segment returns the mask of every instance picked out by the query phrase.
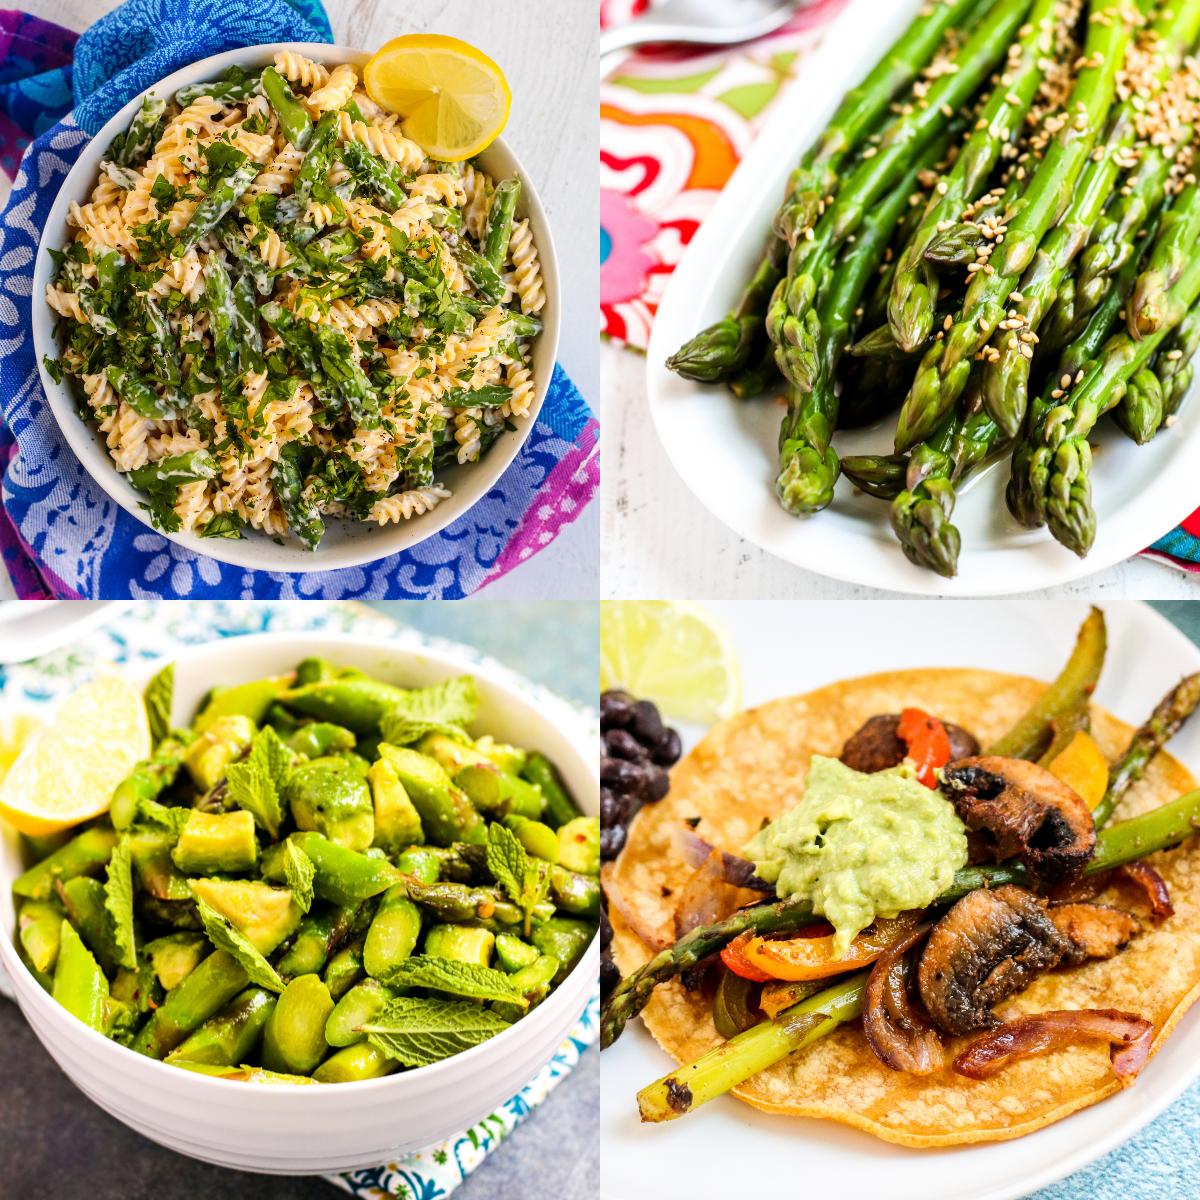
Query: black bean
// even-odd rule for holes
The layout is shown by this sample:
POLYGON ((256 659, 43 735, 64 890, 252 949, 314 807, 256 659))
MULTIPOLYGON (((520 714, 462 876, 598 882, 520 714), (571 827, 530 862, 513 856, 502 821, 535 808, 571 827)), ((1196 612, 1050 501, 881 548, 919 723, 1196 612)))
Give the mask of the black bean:
POLYGON ((607 950, 612 941, 613 933, 612 926, 608 916, 606 908, 602 907, 601 911, 600 928, 600 943, 602 951, 607 950))
POLYGON ((638 762, 645 761, 648 756, 648 749, 640 742, 627 729, 611 729, 604 733, 605 748, 610 756, 630 761, 638 762))
POLYGON ((608 690, 601 695, 601 722, 603 730, 625 727, 631 723, 635 714, 635 703, 632 697, 620 690, 608 690))
POLYGON ((650 765, 644 768, 640 792, 642 798, 647 802, 655 802, 665 797, 669 790, 670 783, 667 771, 660 767, 650 765))
POLYGON ((654 745, 652 749, 652 757, 654 762, 662 766, 670 766, 678 761, 682 750, 680 737, 673 728, 664 728, 663 734, 654 745))
POLYGON ((641 791, 644 784, 644 776, 647 771, 654 769, 648 765, 632 763, 625 760, 612 758, 602 758, 601 767, 601 783, 622 794, 632 794, 641 791))
POLYGON ((601 802, 601 821, 603 826, 614 826, 627 823, 630 817, 630 798, 616 793, 607 789, 602 791, 601 802))
POLYGON ((600 853, 603 860, 608 861, 616 858, 625 844, 626 836, 626 829, 622 824, 609 827, 602 827, 600 837, 600 853))
POLYGON ((638 739, 648 746, 654 745, 662 735, 664 727, 657 707, 649 701, 642 700, 635 703, 632 729, 638 739))

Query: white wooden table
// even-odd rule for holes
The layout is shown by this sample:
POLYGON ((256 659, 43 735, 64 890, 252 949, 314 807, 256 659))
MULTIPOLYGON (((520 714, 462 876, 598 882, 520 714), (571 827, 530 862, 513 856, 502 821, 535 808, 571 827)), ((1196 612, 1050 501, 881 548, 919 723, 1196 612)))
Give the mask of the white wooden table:
MULTIPOLYGON (((598 107, 597 22, 594 6, 578 0, 403 0, 325 0, 337 43, 370 50, 405 32, 441 32, 463 37, 488 53, 504 69, 513 93, 512 113, 505 135, 538 187, 554 231, 562 278, 570 290, 566 300, 559 359, 594 409, 599 403, 599 375, 595 317, 598 310, 597 242, 599 223, 595 131, 598 107)), ((488 598, 595 598, 599 588, 599 506, 593 503, 549 548, 487 589, 488 598)), ((19 8, 80 31, 116 5, 115 0, 23 0, 19 8)), ((13 595, 7 576, 0 569, 0 598, 13 595)), ((0 181, 0 201, 8 187, 0 181)))
MULTIPOLYGON (((606 438, 601 528, 604 551, 603 594, 608 597, 648 597, 678 599, 868 599, 894 595, 876 589, 839 582, 789 564, 742 540, 707 511, 686 488, 673 469, 653 428, 646 400, 644 356, 607 344, 601 351, 606 438)), ((1163 600, 1200 598, 1200 579, 1151 560, 1137 558, 1060 588, 1041 593, 1047 597, 1130 598, 1163 600)))

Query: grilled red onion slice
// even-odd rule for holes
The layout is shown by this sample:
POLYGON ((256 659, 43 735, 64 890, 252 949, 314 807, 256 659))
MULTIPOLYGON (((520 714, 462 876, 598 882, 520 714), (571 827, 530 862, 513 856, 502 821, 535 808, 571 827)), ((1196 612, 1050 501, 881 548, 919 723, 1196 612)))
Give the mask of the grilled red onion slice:
POLYGON ((706 860, 681 889, 674 916, 675 936, 677 940, 695 928, 715 923, 733 914, 742 905, 756 901, 757 895, 727 881, 721 852, 714 849, 706 860))
MULTIPOLYGON (((734 886, 774 894, 775 887, 756 877, 754 864, 748 860, 721 850, 722 880, 734 886)), ((673 849, 678 856, 694 868, 701 868, 714 852, 715 847, 686 826, 681 825, 672 830, 673 849)))
POLYGON ((1114 1073, 1123 1085, 1131 1084, 1148 1060, 1154 1028, 1149 1021, 1130 1013, 1107 1009, 1051 1011, 1018 1018, 972 1041, 953 1061, 955 1072, 976 1079, 987 1079, 1014 1061, 1053 1050, 1081 1039, 1098 1039, 1113 1043, 1112 1064, 1114 1073))
POLYGON ((932 925, 926 922, 879 957, 872 969, 866 989, 863 1017, 863 1030, 869 1044, 879 1060, 891 1069, 919 1075, 931 1074, 941 1069, 944 1059, 942 1044, 936 1032, 911 997, 909 983, 912 964, 905 953, 929 932, 932 925))
POLYGON ((1117 868, 1115 874, 1119 880, 1127 881, 1138 888, 1148 902, 1152 919, 1157 923, 1173 915, 1174 910, 1166 880, 1154 868, 1141 861, 1136 861, 1117 868))

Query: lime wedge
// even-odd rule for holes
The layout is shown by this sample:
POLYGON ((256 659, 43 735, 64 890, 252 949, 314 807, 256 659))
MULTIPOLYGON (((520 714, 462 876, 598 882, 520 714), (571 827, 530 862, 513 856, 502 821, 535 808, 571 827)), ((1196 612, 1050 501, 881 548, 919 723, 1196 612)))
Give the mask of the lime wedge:
POLYGON ((668 601, 607 601, 601 603, 601 689, 620 687, 639 698, 650 699, 671 717, 705 724, 733 715, 741 706, 741 676, 732 644, 724 630, 709 613, 692 604, 668 601))

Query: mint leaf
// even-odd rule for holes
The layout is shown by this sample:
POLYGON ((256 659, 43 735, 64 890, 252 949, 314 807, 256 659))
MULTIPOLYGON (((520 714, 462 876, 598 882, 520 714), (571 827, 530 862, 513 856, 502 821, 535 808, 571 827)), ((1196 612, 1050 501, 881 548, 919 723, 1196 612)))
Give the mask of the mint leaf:
POLYGON ((170 730, 170 720, 173 698, 175 664, 169 663, 156 673, 147 685, 144 694, 144 702, 147 714, 152 741, 155 746, 166 737, 170 730))
POLYGON ((119 965, 135 971, 137 964, 133 909, 133 892, 130 849, 128 836, 123 834, 114 850, 107 869, 107 878, 104 888, 104 905, 111 918, 113 938, 119 965))
POLYGON ((484 1042, 509 1027, 510 1023, 495 1013, 472 1002, 398 997, 389 1002, 373 1021, 361 1027, 371 1044, 383 1053, 408 1067, 420 1067, 440 1061, 484 1042))
POLYGON ((474 963, 445 959, 430 955, 418 955, 401 962, 388 971, 381 981, 391 987, 420 987, 474 1000, 494 1000, 515 1002, 523 1006, 528 1003, 506 975, 497 970, 474 963))
POLYGON ((169 831, 175 839, 179 837, 192 809, 185 806, 168 806, 144 797, 138 799, 136 819, 157 825, 169 831))
POLYGON ((391 712, 384 715, 381 721, 381 730, 384 741, 392 745, 405 746, 414 743, 429 733, 439 734, 464 744, 471 744, 471 737, 459 726, 442 722, 427 721, 408 717, 399 712, 391 712))
POLYGON ((489 871, 513 902, 524 911, 524 935, 529 936, 533 911, 549 890, 549 864, 529 856, 515 834, 497 821, 488 827, 487 854, 487 866, 489 871))
POLYGON ((226 775, 229 798, 239 807, 251 813, 260 826, 273 838, 277 838, 283 815, 280 794, 291 772, 292 756, 272 727, 267 726, 256 735, 246 759, 227 768, 226 775))
POLYGON ((529 860, 527 853, 518 839, 509 829, 498 822, 489 825, 487 840, 487 867, 492 876, 514 902, 519 904, 529 860))
POLYGON ((429 687, 409 690, 392 708, 392 713, 415 721, 462 726, 469 724, 475 718, 478 700, 475 682, 472 676, 459 676, 429 687))
POLYGON ((293 894, 293 899, 305 914, 310 910, 314 898, 313 887, 315 868, 310 858, 290 839, 283 843, 283 867, 287 884, 293 894))
POLYGON ((201 899, 196 897, 197 910, 209 940, 215 948, 229 953, 243 968, 252 983, 279 993, 283 992, 285 984, 273 967, 245 936, 226 918, 201 899))

